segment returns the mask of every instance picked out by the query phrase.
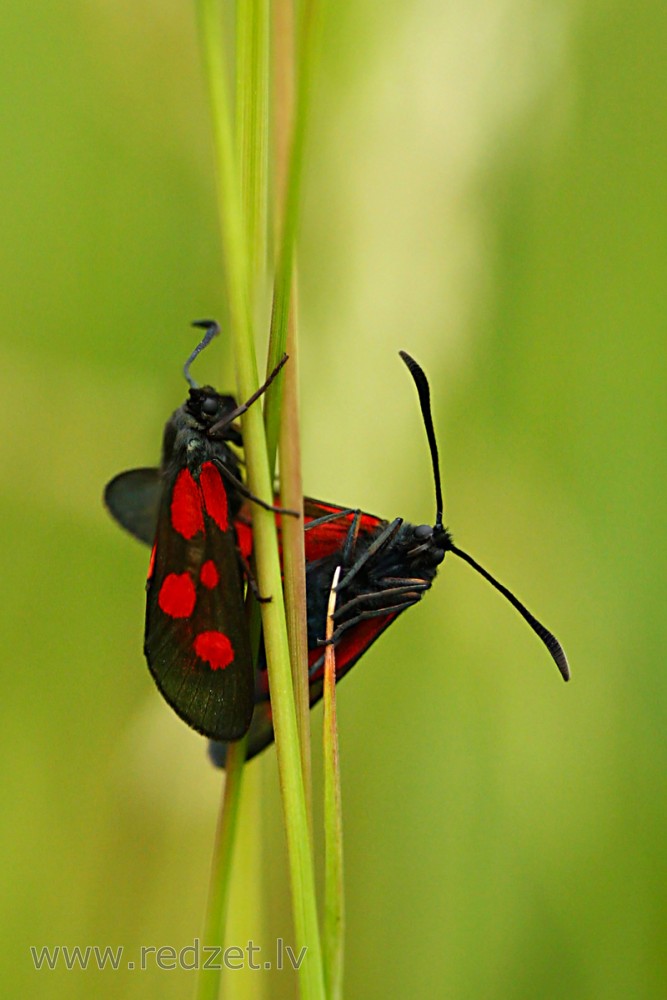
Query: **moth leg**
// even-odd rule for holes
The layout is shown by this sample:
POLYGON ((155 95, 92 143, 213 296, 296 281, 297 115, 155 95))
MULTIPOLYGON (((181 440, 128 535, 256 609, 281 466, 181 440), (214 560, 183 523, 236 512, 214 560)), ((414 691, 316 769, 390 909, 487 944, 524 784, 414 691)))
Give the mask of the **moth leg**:
POLYGON ((218 459, 213 458, 213 462, 220 472, 234 487, 240 494, 264 509, 274 512, 299 517, 301 512, 290 509, 272 505, 267 503, 255 495, 248 489, 244 483, 231 473, 229 469, 218 459))
POLYGON ((283 354, 282 358, 270 374, 266 380, 248 400, 244 403, 239 405, 222 419, 211 427, 208 433, 209 437, 226 437, 226 434, 222 433, 231 423, 248 410, 250 406, 260 398, 266 391, 277 376, 288 359, 288 354, 283 354))
POLYGON ((355 514, 351 522, 343 548, 341 565, 345 565, 351 559, 351 552, 356 544, 362 513, 360 509, 347 508, 312 520, 304 525, 304 531, 308 531, 312 528, 346 517, 350 514, 355 514))
MULTIPOLYGON (((318 646, 323 647, 330 645, 335 645, 340 639, 345 631, 359 623, 360 621, 390 614, 397 614, 419 602, 421 596, 415 595, 414 599, 402 602, 393 606, 376 611, 370 611, 362 612, 349 621, 337 627, 329 640, 317 639, 318 646)), ((324 657, 322 656, 313 664, 309 670, 309 677, 313 676, 322 665, 324 657)))
POLYGON ((361 621, 381 616, 398 613, 418 603, 421 598, 417 594, 413 598, 379 610, 370 610, 361 612, 353 618, 337 627, 328 643, 326 640, 318 640, 318 645, 326 645, 331 643, 335 643, 343 632, 356 625, 361 621))
POLYGON ((258 603, 268 603, 272 601, 272 596, 265 597, 261 596, 258 585, 249 562, 237 546, 237 556, 241 564, 243 575, 246 581, 258 603))
POLYGON ((369 559, 376 555, 378 551, 390 542, 398 532, 403 522, 403 518, 396 518, 386 526, 373 542, 348 570, 342 580, 339 581, 337 588, 339 592, 354 578, 369 559))
POLYGON ((351 523, 343 549, 343 565, 348 564, 351 559, 357 543, 359 529, 362 515, 360 510, 357 510, 351 523))
POLYGON ((323 524, 342 518, 352 513, 360 515, 362 511, 351 508, 341 509, 341 510, 312 520, 304 525, 304 530, 307 531, 314 527, 318 527, 323 524))
MULTIPOLYGON (((400 596, 411 594, 429 589, 431 585, 422 581, 410 582, 390 588, 384 589, 379 593, 360 594, 336 608, 334 615, 334 619, 341 617, 345 614, 353 607, 358 606, 370 600, 377 601, 380 596, 383 600, 385 597, 394 598, 400 596)), ((380 609, 377 613, 384 613, 384 609, 380 609)), ((420 599, 419 595, 415 595, 416 599, 420 599)))

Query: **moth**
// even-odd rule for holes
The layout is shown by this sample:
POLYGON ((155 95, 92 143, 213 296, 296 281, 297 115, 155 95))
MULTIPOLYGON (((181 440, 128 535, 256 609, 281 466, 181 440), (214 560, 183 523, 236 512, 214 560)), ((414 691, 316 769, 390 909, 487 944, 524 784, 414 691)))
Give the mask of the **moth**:
MULTIPOLYGON (((414 525, 398 517, 390 522, 363 511, 305 498, 304 505, 309 675, 309 698, 311 707, 321 698, 323 689, 324 643, 327 605, 336 567, 343 569, 336 588, 337 598, 332 639, 336 654, 336 680, 341 680, 400 614, 420 601, 430 588, 448 552, 465 561, 509 601, 545 645, 565 682, 571 677, 566 654, 556 637, 532 615, 521 601, 466 552, 455 545, 450 530, 443 524, 443 497, 438 452, 431 411, 429 386, 425 373, 412 357, 403 351, 399 354, 409 370, 417 389, 433 467, 436 512, 434 525, 414 525)), ((266 670, 260 670, 257 677, 254 712, 248 735, 247 758, 253 757, 273 741, 273 723, 266 670)), ((211 743, 210 753, 215 765, 224 766, 226 749, 223 744, 211 743)), ((252 513, 245 504, 239 513, 240 522, 249 523, 252 513)))
POLYGON ((253 582, 247 559, 250 549, 249 529, 236 520, 244 502, 270 506, 251 494, 242 481, 239 458, 230 445, 242 446, 241 433, 235 421, 265 392, 287 360, 285 356, 263 385, 243 404, 209 386, 200 387, 189 374, 192 362, 220 330, 212 319, 194 323, 206 332, 184 365, 184 375, 190 387, 187 399, 170 417, 164 428, 161 467, 132 469, 115 476, 106 486, 103 500, 114 519, 138 539, 152 546, 147 580, 144 652, 152 675, 162 695, 179 716, 197 731, 215 740, 238 740, 248 730, 253 712, 255 688, 254 671, 244 610, 244 586, 253 582))

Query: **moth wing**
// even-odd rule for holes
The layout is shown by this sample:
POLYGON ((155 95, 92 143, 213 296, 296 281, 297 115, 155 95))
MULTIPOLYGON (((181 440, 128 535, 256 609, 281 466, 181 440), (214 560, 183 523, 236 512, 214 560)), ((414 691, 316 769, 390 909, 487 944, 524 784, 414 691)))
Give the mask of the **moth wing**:
MULTIPOLYGON (((396 612, 379 619, 371 619, 363 621, 351 631, 352 635, 343 634, 336 646, 336 678, 337 684, 396 617, 396 612)), ((256 702, 247 736, 246 760, 250 760, 269 746, 274 740, 274 733, 271 706, 267 691, 258 695, 261 699, 256 702)), ((322 658, 322 652, 320 648, 309 651, 309 666, 316 669, 309 683, 309 699, 311 708, 323 697, 323 665, 317 665, 317 661, 322 658)), ((209 753, 212 763, 219 768, 225 768, 227 748, 225 743, 212 741, 209 745, 209 753)))
MULTIPOLYGON (((304 501, 304 521, 306 525, 314 521, 319 522, 305 532, 306 563, 310 563, 342 552, 355 518, 356 511, 306 497, 304 501)), ((338 681, 352 668, 363 654, 398 615, 394 612, 374 618, 363 620, 341 635, 336 644, 336 677, 338 681)), ((255 706, 248 734, 247 759, 251 758, 266 748, 274 739, 273 725, 266 670, 260 653, 260 668, 256 677, 255 706)), ((309 698, 311 707, 321 699, 323 686, 323 651, 314 634, 309 636, 309 689, 309 698)), ((361 511, 356 534, 374 533, 386 521, 361 511)), ((210 757, 217 767, 225 767, 226 749, 225 744, 210 744, 210 757)), ((242 524, 247 525, 252 515, 245 504, 240 514, 242 524)), ((311 590, 308 602, 310 612, 315 601, 311 590)), ((308 582, 311 588, 316 585, 317 577, 313 576, 308 582)))
MULTIPOLYGON (((307 563, 330 555, 343 549, 357 513, 356 509, 351 509, 305 497, 304 502, 305 551, 307 563)), ((384 523, 383 519, 362 511, 359 513, 358 534, 370 533, 384 523)))
MULTIPOLYGON (((336 679, 337 683, 349 672, 359 659, 390 625, 401 612, 393 612, 362 620, 343 633, 335 643, 336 661, 336 679)), ((311 708, 322 696, 322 688, 324 668, 323 652, 321 648, 309 649, 309 694, 311 708)))
POLYGON ((106 485, 104 493, 104 503, 112 516, 118 524, 140 541, 152 546, 156 533, 162 487, 160 473, 157 468, 138 468, 123 472, 117 475, 106 485))
MULTIPOLYGON (((354 520, 356 510, 324 502, 308 497, 303 498, 303 511, 305 534, 305 555, 307 563, 342 550, 354 520)), ((245 500, 235 518, 235 525, 240 547, 246 557, 252 553, 252 502, 245 500)), ((385 522, 380 518, 361 511, 358 533, 370 533, 385 522)), ((277 513, 275 517, 279 544, 282 550, 282 539, 281 534, 282 518, 289 515, 277 513)), ((275 505, 280 505, 280 495, 275 493, 274 500, 275 505)))
MULTIPOLYGON (((214 740, 233 740, 241 738, 248 729, 252 717, 254 684, 251 655, 244 610, 243 581, 238 559, 233 525, 222 527, 222 521, 209 513, 199 483, 191 478, 192 528, 198 528, 188 537, 173 524, 177 477, 164 488, 147 587, 145 654, 156 684, 169 704, 189 725, 214 740)), ((216 491, 224 491, 224 484, 212 463, 207 463, 216 491)))
MULTIPOLYGON (((251 724, 247 734, 246 760, 250 760, 271 744, 274 740, 274 733, 270 701, 264 701, 255 706, 251 724)), ((224 768, 226 764, 227 743, 211 741, 209 745, 209 755, 212 762, 217 768, 224 768)))

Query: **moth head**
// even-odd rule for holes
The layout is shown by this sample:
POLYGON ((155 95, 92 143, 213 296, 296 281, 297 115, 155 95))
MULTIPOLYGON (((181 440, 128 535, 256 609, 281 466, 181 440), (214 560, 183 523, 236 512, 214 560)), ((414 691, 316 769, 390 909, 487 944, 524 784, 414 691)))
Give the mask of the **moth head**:
POLYGON ((189 390, 189 396, 185 403, 185 409, 204 428, 212 426, 236 408, 236 402, 233 396, 220 394, 210 386, 194 387, 189 390))

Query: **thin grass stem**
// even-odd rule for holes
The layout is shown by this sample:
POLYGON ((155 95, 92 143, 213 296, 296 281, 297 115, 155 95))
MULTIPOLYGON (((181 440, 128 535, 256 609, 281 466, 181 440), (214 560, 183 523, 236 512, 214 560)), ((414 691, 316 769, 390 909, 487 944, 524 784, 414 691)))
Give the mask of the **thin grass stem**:
MULTIPOLYGON (((325 982, 328 1000, 341 1000, 342 992, 344 952, 344 897, 342 808, 336 702, 336 665, 334 644, 330 644, 325 648, 323 697, 324 703, 323 738, 325 862, 325 884, 323 946, 325 982)), ((327 640, 331 640, 334 628, 334 615, 336 603, 336 591, 341 569, 339 565, 333 577, 328 606, 326 634, 327 640)))
MULTIPOLYGON (((299 950, 305 947, 305 956, 298 972, 303 1000, 319 1000, 324 997, 324 989, 311 842, 305 796, 292 681, 275 521, 272 512, 255 505, 253 509, 253 545, 260 591, 271 598, 261 608, 287 838, 296 944, 299 950)), ((221 0, 198 0, 205 74, 211 101, 221 231, 227 292, 234 344, 239 397, 247 400, 259 385, 254 342, 251 266, 231 116, 225 50, 221 36, 222 10, 221 0)), ((251 406, 241 419, 248 481, 251 492, 269 504, 272 500, 272 475, 268 458, 264 423, 259 406, 251 406)), ((278 382, 278 378, 267 395, 266 406, 278 382)))

